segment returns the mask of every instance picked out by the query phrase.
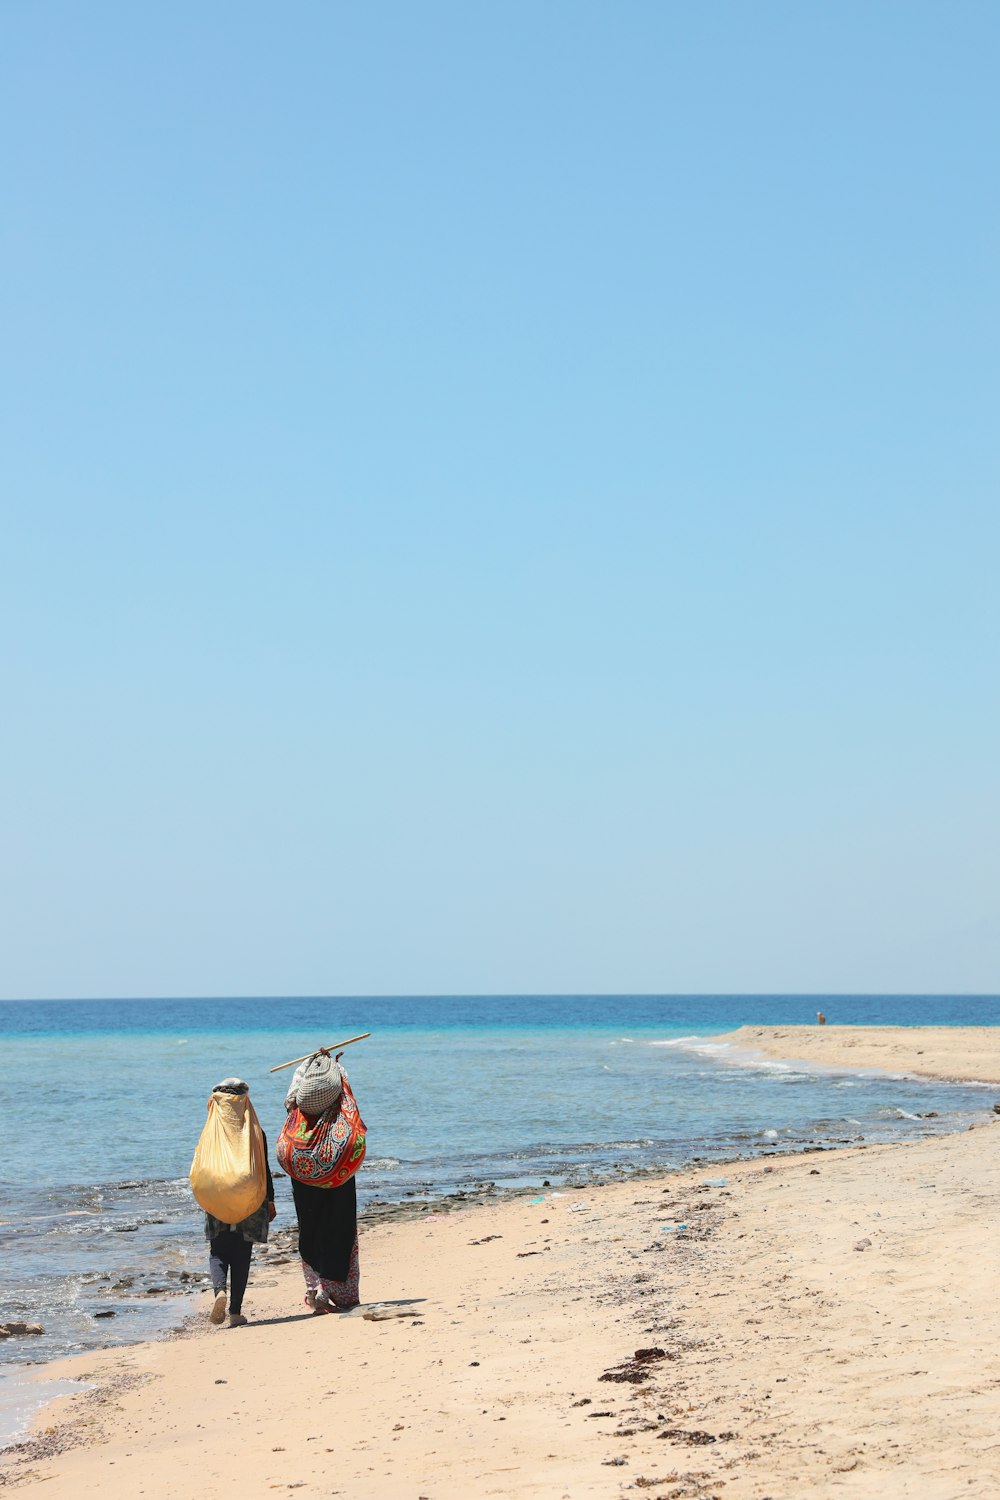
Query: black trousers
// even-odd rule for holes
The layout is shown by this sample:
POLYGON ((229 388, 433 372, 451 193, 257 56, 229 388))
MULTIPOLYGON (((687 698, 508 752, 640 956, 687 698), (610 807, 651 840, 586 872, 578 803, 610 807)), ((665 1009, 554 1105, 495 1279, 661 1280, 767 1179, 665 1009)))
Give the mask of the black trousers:
POLYGON ((291 1181, 299 1229, 299 1255, 321 1278, 339 1281, 346 1280, 357 1233, 356 1181, 353 1175, 339 1188, 327 1188, 291 1181))
POLYGON ((243 1296, 247 1285, 253 1246, 241 1234, 230 1229, 210 1239, 210 1265, 213 1287, 216 1292, 224 1291, 229 1277, 229 1309, 232 1314, 241 1312, 243 1296))

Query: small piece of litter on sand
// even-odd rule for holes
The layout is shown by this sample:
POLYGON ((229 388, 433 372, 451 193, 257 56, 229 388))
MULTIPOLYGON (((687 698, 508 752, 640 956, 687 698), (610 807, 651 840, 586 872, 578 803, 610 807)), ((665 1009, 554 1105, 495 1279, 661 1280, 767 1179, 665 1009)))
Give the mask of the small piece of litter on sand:
POLYGON ((688 1227, 687 1222, 674 1225, 667 1224, 662 1227, 660 1232, 667 1232, 686 1229, 688 1227))
POLYGON ((529 1206, 534 1206, 540 1204, 544 1202, 544 1196, 539 1196, 530 1200, 529 1201, 529 1206))
POLYGON ((723 1187, 727 1186, 728 1179, 724 1177, 720 1178, 707 1179, 703 1181, 702 1186, 707 1187, 723 1187))
POLYGON ((589 1209, 590 1205, 587 1203, 579 1203, 570 1206, 568 1211, 573 1212, 585 1211, 589 1209))

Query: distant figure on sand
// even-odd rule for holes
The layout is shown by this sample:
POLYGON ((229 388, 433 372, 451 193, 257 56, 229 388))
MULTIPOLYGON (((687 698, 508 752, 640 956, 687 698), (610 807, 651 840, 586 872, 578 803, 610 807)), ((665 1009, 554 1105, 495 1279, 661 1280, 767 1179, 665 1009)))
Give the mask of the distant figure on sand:
POLYGON ((344 1070, 323 1050, 298 1067, 285 1100, 287 1118, 277 1146, 278 1160, 290 1178, 299 1227, 299 1251, 306 1288, 305 1303, 316 1315, 348 1310, 358 1305, 360 1281, 355 1173, 365 1154, 365 1129, 344 1070))
MULTIPOLYGON (((229 1285, 229 1328, 244 1326, 248 1322, 242 1311, 243 1298, 247 1285, 254 1243, 266 1243, 270 1223, 276 1215, 273 1180, 267 1158, 267 1140, 262 1129, 266 1193, 256 1210, 236 1224, 226 1224, 206 1211, 205 1234, 209 1242, 212 1284, 215 1296, 209 1315, 210 1321, 217 1325, 225 1322, 227 1306, 227 1278, 229 1285)), ((217 1085, 212 1093, 240 1097, 249 1096, 248 1084, 239 1078, 227 1078, 217 1085)))
POLYGON ((826 1025, 826 1019, 825 1014, 821 1011, 817 1011, 817 1023, 820 1025, 826 1025))

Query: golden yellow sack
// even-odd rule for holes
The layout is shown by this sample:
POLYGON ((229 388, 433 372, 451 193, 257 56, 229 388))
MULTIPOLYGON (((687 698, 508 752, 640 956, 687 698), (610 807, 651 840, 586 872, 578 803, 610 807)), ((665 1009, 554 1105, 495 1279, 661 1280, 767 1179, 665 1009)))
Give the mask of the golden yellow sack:
POLYGON ((227 1225, 237 1224, 260 1208, 266 1196, 266 1164, 263 1134, 255 1110, 248 1096, 220 1092, 211 1094, 208 1103, 208 1116, 195 1151, 190 1171, 190 1182, 196 1202, 209 1214, 227 1225))

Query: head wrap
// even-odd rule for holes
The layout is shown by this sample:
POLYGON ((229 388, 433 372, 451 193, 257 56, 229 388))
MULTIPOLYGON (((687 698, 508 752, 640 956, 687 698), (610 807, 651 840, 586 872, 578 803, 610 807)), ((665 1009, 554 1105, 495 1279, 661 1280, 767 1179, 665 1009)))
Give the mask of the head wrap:
POLYGON ((214 1087, 213 1092, 222 1092, 236 1095, 249 1094, 249 1085, 244 1081, 235 1077, 228 1077, 214 1087))

